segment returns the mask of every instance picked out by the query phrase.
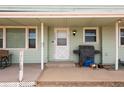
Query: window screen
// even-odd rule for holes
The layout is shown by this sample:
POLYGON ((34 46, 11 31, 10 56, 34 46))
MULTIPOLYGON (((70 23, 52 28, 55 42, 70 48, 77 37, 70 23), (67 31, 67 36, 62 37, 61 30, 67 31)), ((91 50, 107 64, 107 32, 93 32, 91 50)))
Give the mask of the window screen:
POLYGON ((25 48, 25 28, 7 28, 6 31, 6 47, 9 48, 25 48))
POLYGON ((3 30, 4 29, 0 28, 0 48, 3 48, 3 30))
POLYGON ((124 29, 121 29, 120 32, 120 41, 121 45, 124 45, 124 29))
POLYGON ((65 38, 57 38, 57 45, 60 46, 66 46, 67 44, 67 39, 65 38))
POLYGON ((57 31, 57 46, 66 46, 67 44, 67 32, 63 31, 59 30, 61 31, 57 31))
POLYGON ((85 32, 85 42, 96 42, 96 29, 86 29, 85 32))
POLYGON ((36 29, 32 28, 30 28, 29 31, 29 48, 36 48, 36 29))

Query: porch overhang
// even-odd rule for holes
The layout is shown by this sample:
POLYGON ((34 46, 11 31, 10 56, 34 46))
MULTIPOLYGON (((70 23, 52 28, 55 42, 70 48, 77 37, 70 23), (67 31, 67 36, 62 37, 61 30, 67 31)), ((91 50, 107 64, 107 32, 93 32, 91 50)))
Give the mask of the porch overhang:
POLYGON ((124 17, 124 13, 103 13, 105 12, 101 13, 89 13, 75 12, 0 12, 0 18, 104 18, 102 17, 107 18, 105 17, 110 18, 114 18, 119 17, 123 18, 124 17))

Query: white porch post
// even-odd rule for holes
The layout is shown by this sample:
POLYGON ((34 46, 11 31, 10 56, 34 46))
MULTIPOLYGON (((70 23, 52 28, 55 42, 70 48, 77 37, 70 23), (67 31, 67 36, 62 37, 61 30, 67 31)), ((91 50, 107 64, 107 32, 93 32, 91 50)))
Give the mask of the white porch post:
POLYGON ((23 70, 24 58, 24 50, 20 50, 19 57, 19 81, 21 82, 23 79, 23 70))
POLYGON ((118 44, 119 36, 119 29, 118 22, 116 22, 116 34, 115 32, 116 39, 115 44, 116 42, 116 59, 115 66, 115 70, 118 70, 118 58, 119 60, 118 54, 118 50, 119 42, 118 44))
POLYGON ((45 69, 44 68, 44 23, 41 23, 41 70, 45 69))

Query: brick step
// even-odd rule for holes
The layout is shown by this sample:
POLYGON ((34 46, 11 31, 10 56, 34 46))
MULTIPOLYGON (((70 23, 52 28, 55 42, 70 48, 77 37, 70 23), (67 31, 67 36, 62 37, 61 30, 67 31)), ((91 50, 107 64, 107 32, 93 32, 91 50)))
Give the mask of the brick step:
POLYGON ((69 81, 60 81, 56 82, 58 81, 52 81, 54 82, 50 81, 46 82, 48 81, 41 81, 36 83, 38 84, 35 86, 42 87, 123 87, 124 86, 124 82, 102 82, 104 81, 98 82, 89 82, 87 81, 83 82, 69 81))
POLYGON ((51 67, 55 68, 59 67, 57 68, 64 67, 75 67, 75 63, 71 62, 49 62, 45 64, 45 68, 46 67, 50 68, 48 67, 52 68, 51 67))

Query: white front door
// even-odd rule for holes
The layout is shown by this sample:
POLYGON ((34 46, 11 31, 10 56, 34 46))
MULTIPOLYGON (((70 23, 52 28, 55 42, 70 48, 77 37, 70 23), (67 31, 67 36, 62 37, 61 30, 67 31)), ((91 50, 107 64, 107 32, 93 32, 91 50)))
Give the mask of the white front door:
POLYGON ((69 58, 69 29, 67 28, 55 28, 55 59, 60 60, 68 60, 69 58))

